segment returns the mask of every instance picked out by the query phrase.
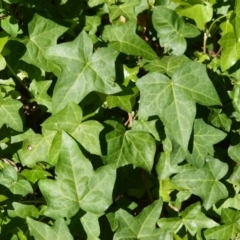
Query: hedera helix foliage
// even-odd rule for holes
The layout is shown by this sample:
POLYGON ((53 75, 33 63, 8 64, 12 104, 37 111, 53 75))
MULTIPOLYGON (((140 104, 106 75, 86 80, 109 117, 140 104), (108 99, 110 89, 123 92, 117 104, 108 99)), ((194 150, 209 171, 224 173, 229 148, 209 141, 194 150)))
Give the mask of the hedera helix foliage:
POLYGON ((240 98, 240 2, 231 0, 92 0, 85 1, 69 0, 2 0, 0 4, 0 134, 0 239, 8 240, 85 239, 143 240, 240 239, 240 98))

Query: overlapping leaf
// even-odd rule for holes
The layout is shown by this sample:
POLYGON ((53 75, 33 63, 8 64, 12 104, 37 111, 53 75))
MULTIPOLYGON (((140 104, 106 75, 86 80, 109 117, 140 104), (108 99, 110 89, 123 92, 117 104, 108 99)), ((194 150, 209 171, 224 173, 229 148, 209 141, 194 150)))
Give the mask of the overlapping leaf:
POLYGON ((185 52, 187 45, 185 38, 191 38, 196 37, 199 33, 195 26, 188 24, 185 23, 182 18, 179 17, 176 12, 164 6, 159 6, 155 7, 153 12, 152 19, 153 25, 157 32, 159 36, 160 45, 165 48, 170 50, 171 48, 173 53, 173 54, 179 56, 183 54, 185 52))
POLYGON ((70 235, 69 230, 66 224, 63 219, 60 219, 56 220, 56 221, 52 227, 44 223, 37 221, 34 220, 30 218, 27 218, 27 223, 31 234, 34 238, 36 240, 57 239, 55 240, 64 240, 68 239, 69 240, 73 240, 73 238, 71 234, 70 235))
POLYGON ((199 168, 203 166, 207 155, 209 154, 209 155, 213 156, 214 152, 213 144, 215 144, 219 142, 225 138, 226 134, 223 132, 207 124, 201 119, 197 119, 194 121, 194 125, 193 148, 192 153, 187 157, 187 161, 194 166, 198 167, 199 168))
POLYGON ((103 157, 105 163, 112 164, 116 167, 125 166, 123 165, 131 164, 135 167, 141 167, 147 170, 147 171, 151 171, 153 164, 156 147, 154 138, 149 134, 145 132, 134 130, 125 131, 125 127, 122 125, 114 121, 107 121, 106 123, 113 128, 110 132, 106 134, 107 147, 105 156, 103 157))
POLYGON ((230 118, 228 118, 226 114, 222 113, 223 112, 219 109, 212 109, 212 111, 209 116, 209 120, 211 123, 213 125, 218 128, 221 128, 226 131, 229 132, 231 127, 232 121, 230 118))
POLYGON ((172 76, 177 69, 185 62, 190 62, 190 58, 189 60, 185 55, 177 56, 172 55, 170 56, 164 56, 163 58, 159 59, 155 59, 144 65, 144 69, 151 72, 156 72, 165 73, 169 76, 172 77, 172 76))
POLYGON ((33 190, 30 183, 27 181, 23 179, 18 179, 18 175, 16 169, 12 166, 8 165, 10 166, 5 166, 0 172, 0 184, 6 187, 14 194, 25 196, 28 194, 33 192, 33 190))
POLYGON ((43 106, 47 107, 48 111, 51 112, 52 110, 52 102, 51 97, 47 94, 47 90, 48 90, 52 82, 51 80, 40 81, 38 82, 34 80, 33 80, 31 84, 29 89, 32 94, 33 94, 33 98, 32 101, 36 101, 39 105, 43 105, 43 106))
POLYGON ((236 239, 236 237, 238 234, 240 230, 240 226, 239 222, 240 218, 240 214, 239 211, 234 210, 230 209, 222 209, 221 213, 222 221, 224 224, 224 225, 213 227, 215 228, 206 229, 208 230, 204 231, 204 235, 207 240, 216 239, 236 239))
POLYGON ((139 111, 139 116, 146 119, 147 118, 154 115, 158 115, 173 138, 185 149, 187 149, 188 142, 192 131, 192 127, 195 116, 196 109, 195 108, 195 102, 205 105, 216 105, 221 104, 216 91, 213 85, 207 75, 204 67, 197 63, 192 62, 183 64, 173 75, 172 80, 160 73, 150 73, 138 80, 137 85, 140 89, 141 97, 139 111))
POLYGON ((139 5, 141 1, 139 0, 123 0, 121 4, 117 5, 110 5, 109 8, 109 12, 110 20, 112 21, 121 16, 123 16, 127 19, 129 20, 136 19, 136 15, 134 11, 134 8, 139 5))
POLYGON ((199 202, 193 204, 185 209, 181 214, 180 212, 180 217, 170 218, 162 218, 157 222, 160 228, 173 232, 177 233, 181 228, 184 224, 185 227, 190 233, 193 237, 199 230, 206 228, 212 228, 218 225, 218 224, 211 219, 205 216, 205 214, 201 212, 201 206, 199 202))
POLYGON ((227 164, 220 161, 209 156, 205 164, 202 168, 198 169, 194 167, 191 167, 184 169, 174 177, 173 176, 172 182, 176 185, 183 188, 187 189, 194 194, 202 198, 205 209, 208 210, 215 203, 219 200, 227 197, 228 193, 227 189, 224 184, 219 181, 218 180, 225 176, 228 170, 227 164))
POLYGON ((56 180, 40 180, 39 186, 42 193, 47 202, 48 209, 43 213, 54 218, 65 217, 71 217, 75 215, 80 208, 87 212, 97 213, 95 214, 103 213, 109 206, 112 202, 112 193, 116 175, 115 170, 110 166, 105 166, 94 171, 90 162, 83 154, 77 144, 67 133, 63 132, 62 137, 62 146, 60 151, 59 158, 55 171, 56 175, 56 180))
POLYGON ((31 135, 24 140, 21 151, 19 153, 21 161, 21 163, 25 166, 31 167, 35 165, 36 162, 46 162, 50 164, 53 164, 50 159, 49 156, 49 152, 51 145, 51 144, 56 133, 57 132, 46 130, 42 132, 44 133, 42 134, 35 134, 31 135))
POLYGON ((19 217, 24 218, 31 217, 38 218, 39 216, 39 212, 37 208, 33 205, 27 205, 16 202, 13 202, 13 206, 14 210, 9 210, 8 213, 10 216, 11 217, 19 217))
POLYGON ((120 52, 122 52, 129 55, 140 56, 147 59, 156 59, 157 57, 156 53, 153 50, 148 44, 135 33, 136 29, 136 21, 132 20, 127 22, 121 26, 109 26, 111 25, 106 26, 102 37, 105 41, 110 41, 109 46, 114 49, 120 52))
POLYGON ((35 14, 33 19, 29 24, 28 28, 29 32, 29 38, 23 41, 26 46, 26 51, 22 59, 26 62, 34 65, 49 72, 52 71, 57 74, 60 73, 58 68, 49 60, 45 56, 45 51, 50 47, 56 45, 58 37, 59 37, 68 29, 65 27, 60 25, 37 14, 35 14))
POLYGON ((85 149, 94 154, 101 155, 101 151, 99 139, 99 135, 103 128, 102 124, 94 120, 90 120, 88 121, 82 122, 83 117, 81 108, 74 102, 70 102, 66 107, 59 112, 52 116, 47 119, 42 125, 46 129, 53 131, 66 131, 78 141, 85 149))
POLYGON ((47 54, 49 59, 61 68, 61 73, 55 86, 52 100, 53 102, 53 114, 61 110, 71 101, 78 103, 89 93, 93 91, 96 91, 108 94, 113 94, 121 90, 119 86, 115 82, 114 62, 117 55, 117 52, 107 48, 101 48, 93 53, 93 46, 90 38, 83 30, 74 41, 57 45, 48 49, 47 54))
POLYGON ((185 17, 193 19, 196 23, 199 29, 202 30, 204 29, 205 24, 211 20, 213 15, 213 10, 212 6, 208 3, 207 2, 204 4, 189 4, 179 5, 181 6, 177 8, 176 11, 179 15, 185 16, 185 17))
POLYGON ((118 228, 115 234, 113 239, 116 240, 123 239, 121 240, 135 239, 139 239, 146 240, 150 239, 154 240, 161 239, 168 239, 169 235, 169 234, 156 228, 155 226, 161 212, 162 206, 162 202, 161 200, 157 200, 149 206, 144 209, 137 217, 134 217, 125 211, 121 209, 117 211, 115 215, 116 219, 118 222, 118 228))

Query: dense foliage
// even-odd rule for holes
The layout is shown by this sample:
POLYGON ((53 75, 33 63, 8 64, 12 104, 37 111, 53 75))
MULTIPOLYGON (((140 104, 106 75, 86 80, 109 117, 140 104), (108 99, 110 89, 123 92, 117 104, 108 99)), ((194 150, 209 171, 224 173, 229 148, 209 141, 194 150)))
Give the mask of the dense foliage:
POLYGON ((240 239, 240 33, 240 1, 227 0, 18 0, 2 0, 0 4, 1 31, 0 36, 0 239, 22 240, 31 239, 42 240, 55 239, 64 240, 79 239, 126 240, 137 239, 141 240, 240 239))

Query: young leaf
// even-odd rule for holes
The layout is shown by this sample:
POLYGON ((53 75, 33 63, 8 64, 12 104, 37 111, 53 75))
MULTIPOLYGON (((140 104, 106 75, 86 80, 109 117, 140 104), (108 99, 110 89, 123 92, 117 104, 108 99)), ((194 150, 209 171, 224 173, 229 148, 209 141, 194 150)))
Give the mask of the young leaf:
POLYGON ((193 19, 196 23, 198 28, 201 30, 203 30, 206 23, 210 21, 212 19, 213 13, 213 9, 210 4, 206 2, 205 4, 197 4, 181 5, 177 8, 176 7, 176 12, 180 15, 193 19))
POLYGON ((15 217, 17 216, 23 218, 31 217, 38 218, 39 216, 39 212, 37 208, 35 206, 31 205, 25 205, 17 202, 13 202, 12 204, 14 209, 14 212, 13 210, 9 210, 8 213, 10 217, 11 214, 11 217, 15 217))
POLYGON ((155 150, 156 152, 156 147, 154 138, 149 134, 145 132, 137 131, 133 130, 125 131, 125 127, 113 121, 107 121, 106 123, 115 128, 106 135, 107 145, 107 154, 103 158, 105 163, 109 164, 113 164, 116 168, 129 164, 133 164, 134 167, 141 167, 147 170, 147 171, 151 171, 153 165, 155 150))
POLYGON ((23 41, 27 49, 22 59, 26 62, 34 65, 49 72, 52 71, 56 74, 60 73, 58 68, 50 61, 45 57, 45 51, 50 47, 56 45, 58 37, 62 35, 67 29, 66 27, 58 25, 58 24, 39 15, 35 14, 32 20, 28 26, 29 36, 30 37, 23 41))
POLYGON ((46 130, 41 134, 37 134, 31 135, 24 140, 23 143, 22 148, 19 154, 20 155, 21 163, 25 166, 32 167, 37 162, 46 162, 50 163, 49 160, 49 155, 48 157, 50 147, 56 132, 47 130, 46 130))
POLYGON ((38 180, 47 178, 48 177, 52 176, 52 174, 47 171, 43 170, 42 167, 35 165, 37 166, 35 166, 31 169, 24 169, 21 173, 21 175, 25 177, 29 182, 33 183, 33 184, 37 182, 38 180))
POLYGON ((112 26, 108 25, 106 26, 102 37, 104 41, 110 41, 109 46, 114 49, 120 52, 122 52, 129 55, 139 56, 148 59, 156 59, 157 57, 156 53, 154 52, 150 46, 135 33, 136 29, 136 21, 132 20, 125 23, 121 26, 112 26))
POLYGON ((30 85, 29 89, 31 93, 32 93, 34 98, 32 99, 31 100, 31 101, 35 101, 40 105, 46 106, 48 110, 48 112, 51 112, 52 110, 52 102, 51 98, 47 93, 48 90, 52 82, 51 80, 39 81, 33 80, 30 85))
POLYGON ((195 102, 205 105, 212 105, 221 104, 216 91, 206 73, 205 67, 200 64, 191 62, 182 65, 173 75, 172 80, 160 73, 150 73, 138 80, 137 85, 140 90, 141 95, 139 111, 139 117, 145 119, 154 115, 158 115, 173 138, 186 150, 188 145, 196 110, 195 102))
POLYGON ((220 161, 209 156, 204 166, 199 169, 193 167, 187 168, 176 175, 172 180, 173 183, 178 186, 189 190, 194 194, 202 198, 204 207, 207 210, 212 207, 212 205, 218 201, 218 200, 226 198, 228 194, 227 188, 220 182, 218 180, 225 176, 228 170, 227 164, 220 161))
POLYGON ((68 239, 69 240, 73 240, 73 238, 69 231, 69 230, 64 220, 60 219, 56 220, 54 224, 54 226, 50 227, 50 226, 44 223, 37 221, 34 220, 30 218, 27 218, 27 223, 31 234, 34 238, 36 240, 44 240, 49 239, 64 240, 68 239))
POLYGON ((21 179, 18 179, 18 175, 15 168, 14 167, 9 165, 10 166, 6 166, 1 170, 0 171, 0 184, 6 187, 14 194, 18 194, 22 196, 26 196, 28 194, 33 192, 33 190, 29 182, 25 180, 21 179))
POLYGON ((53 218, 64 217, 73 217, 81 207, 84 211, 95 213, 97 214, 102 213, 108 208, 112 201, 112 192, 115 180, 116 174, 115 170, 110 166, 105 166, 94 171, 90 162, 83 154, 77 144, 67 133, 63 132, 62 135, 62 145, 55 173, 57 174, 56 180, 39 180, 39 186, 41 191, 47 202, 48 207, 44 214, 53 218))
POLYGON ((195 27, 195 26, 189 24, 185 24, 185 23, 182 18, 178 16, 176 12, 164 6, 158 6, 154 8, 152 18, 153 25, 157 32, 159 36, 160 45, 165 48, 168 49, 172 49, 174 55, 180 56, 181 55, 185 52, 187 45, 185 38, 186 37, 192 38, 198 36, 199 32, 195 27))
POLYGON ((161 239, 166 239, 164 235, 164 231, 160 231, 162 230, 156 228, 155 225, 158 219, 161 212, 162 206, 162 202, 161 200, 157 200, 149 206, 147 207, 136 217, 131 216, 130 214, 125 211, 121 209, 117 211, 115 215, 116 219, 118 222, 119 226, 115 234, 113 239, 116 240, 120 240, 120 239, 124 240, 131 239, 139 239, 146 240, 150 239, 154 240, 161 239))
POLYGON ((212 111, 209 116, 209 120, 211 123, 213 125, 218 128, 221 128, 226 131, 229 132, 231 128, 232 120, 230 118, 229 119, 225 113, 221 113, 223 112, 219 109, 212 109, 212 111))
POLYGON ((47 53, 48 59, 50 59, 61 68, 61 73, 55 86, 52 101, 53 101, 52 112, 56 113, 64 108, 68 102, 73 101, 78 104, 87 94, 93 91, 109 94, 113 94, 121 90, 114 81, 115 79, 114 64, 117 53, 111 49, 105 48, 101 48, 92 54, 93 50, 93 46, 90 38, 83 30, 74 41, 57 45, 48 49, 47 53))
POLYGON ((201 119, 196 119, 194 122, 194 133, 193 148, 192 153, 187 156, 187 161, 194 166, 198 167, 199 168, 203 166, 205 161, 206 157, 208 154, 212 156, 214 155, 214 151, 213 144, 215 144, 219 142, 225 138, 226 134, 223 132, 207 124, 201 119))

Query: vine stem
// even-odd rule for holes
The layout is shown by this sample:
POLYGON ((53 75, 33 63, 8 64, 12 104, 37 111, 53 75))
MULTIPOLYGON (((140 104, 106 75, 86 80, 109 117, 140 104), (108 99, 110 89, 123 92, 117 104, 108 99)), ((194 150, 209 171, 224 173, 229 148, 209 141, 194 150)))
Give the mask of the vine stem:
POLYGON ((8 63, 6 63, 7 68, 8 68, 13 75, 22 86, 26 89, 29 94, 30 92, 28 88, 17 75, 8 63))
POLYGON ((205 55, 206 51, 206 48, 207 40, 212 29, 216 22, 217 22, 221 19, 226 17, 228 15, 225 15, 221 16, 214 20, 211 24, 208 30, 207 28, 204 34, 203 47, 203 52, 205 55))

